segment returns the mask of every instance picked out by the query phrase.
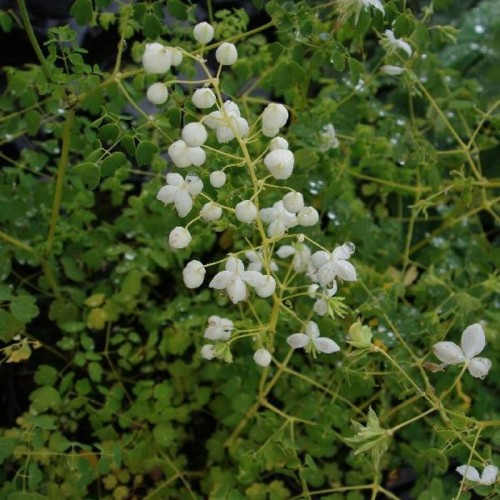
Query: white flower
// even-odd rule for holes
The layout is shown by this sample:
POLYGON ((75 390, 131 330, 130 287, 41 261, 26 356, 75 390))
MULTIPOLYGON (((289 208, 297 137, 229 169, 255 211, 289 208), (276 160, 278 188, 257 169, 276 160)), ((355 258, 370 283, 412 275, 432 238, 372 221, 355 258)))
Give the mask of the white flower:
POLYGON ((291 151, 282 149, 274 149, 267 154, 264 159, 264 164, 273 177, 277 179, 287 179, 292 174, 294 165, 294 156, 291 151))
POLYGON ((221 170, 217 171, 215 171, 210 174, 210 181, 211 185, 215 188, 219 188, 223 186, 225 184, 226 180, 226 174, 221 170))
POLYGON ((216 355, 215 350, 215 346, 211 344, 207 344, 202 346, 201 351, 201 355, 204 359, 209 360, 213 360, 216 355))
POLYGON ((390 76, 396 76, 400 75, 405 71, 404 68, 398 66, 390 65, 383 65, 380 69, 382 72, 390 76))
POLYGON ((235 214, 237 219, 242 222, 249 223, 253 222, 257 215, 257 208, 253 202, 249 200, 244 200, 240 202, 235 206, 235 214))
POLYGON ((292 266, 294 270, 298 273, 302 273, 308 271, 311 264, 311 251, 307 244, 299 243, 294 246, 288 245, 284 245, 280 247, 277 251, 277 255, 282 258, 286 258, 292 255, 294 255, 292 262, 292 266))
POLYGON ((410 45, 406 42, 404 40, 395 38, 394 32, 391 30, 385 30, 384 33, 385 36, 390 49, 395 50, 399 49, 403 51, 411 58, 412 53, 412 49, 410 45))
MULTIPOLYGON (((254 251, 253 250, 245 252, 245 256, 251 263, 247 266, 247 270, 259 271, 260 272, 263 268, 263 257, 261 251, 254 251)), ((271 260, 270 265, 270 271, 277 271, 278 267, 274 260, 271 260)))
POLYGON ((214 93, 211 89, 207 88, 202 88, 195 90, 192 97, 192 101, 195 106, 200 109, 204 109, 212 107, 216 101, 216 97, 214 93))
POLYGON ((206 203, 202 208, 200 212, 200 215, 202 219, 208 222, 218 220, 222 214, 222 210, 221 206, 216 203, 211 201, 206 203))
POLYGON ((292 191, 288 193, 283 197, 283 202, 284 206, 289 212, 296 213, 300 211, 300 210, 304 208, 304 201, 303 196, 300 192, 292 191))
POLYGON ((275 137, 271 140, 270 145, 270 150, 280 149, 287 150, 289 149, 289 145, 287 140, 281 137, 275 137))
POLYGON ((265 278, 260 272, 254 271, 245 271, 244 265, 242 261, 235 257, 229 257, 226 263, 225 270, 217 273, 210 283, 208 287, 218 289, 226 289, 228 295, 232 302, 236 304, 241 301, 246 300, 248 293, 246 286, 247 284, 255 288, 265 285, 265 278))
POLYGON ((191 260, 185 267, 183 271, 183 280, 187 288, 191 288, 192 289, 197 288, 203 283, 206 272, 204 265, 200 261, 196 260, 191 260))
POLYGON ((195 25, 193 29, 193 36, 197 42, 203 45, 207 44, 213 39, 214 33, 214 29, 208 22, 202 22, 195 25))
POLYGON ((178 140, 169 147, 168 152, 171 159, 178 168, 185 168, 191 166, 191 165, 200 166, 206 161, 206 155, 204 151, 201 147, 190 147, 182 140, 178 140))
POLYGON ((174 47, 166 47, 165 50, 170 53, 171 59, 171 65, 173 66, 177 66, 181 64, 183 58, 182 53, 178 48, 174 47))
POLYGON ((331 253, 323 251, 315 252, 312 256, 312 265, 316 270, 313 275, 314 280, 319 282, 323 287, 327 287, 332 284, 335 278, 339 278, 346 281, 357 281, 356 271, 353 265, 347 262, 354 250, 354 245, 351 243, 347 243, 334 249, 331 253))
POLYGON ((233 322, 230 319, 222 318, 216 315, 211 315, 208 320, 208 326, 204 334, 204 338, 211 340, 216 340, 225 341, 229 339, 234 328, 233 322))
POLYGON ((267 230, 268 237, 278 237, 283 236, 288 229, 297 225, 297 217, 292 213, 287 210, 284 206, 283 201, 278 201, 272 207, 261 209, 260 214, 262 221, 269 224, 267 230))
POLYGON ((332 353, 341 350, 337 343, 330 339, 325 337, 320 337, 319 329, 316 323, 312 321, 309 321, 306 326, 305 333, 296 333, 291 335, 287 338, 287 342, 293 349, 305 348, 307 352, 316 350, 322 353, 332 353))
POLYGON ((172 64, 171 52, 161 44, 154 42, 146 45, 145 51, 142 58, 142 62, 145 72, 148 73, 163 74, 167 72, 172 64))
POLYGON ((247 136, 249 132, 249 126, 247 120, 241 117, 240 111, 237 105, 231 101, 225 101, 221 110, 222 111, 215 111, 210 113, 206 116, 203 119, 204 124, 210 128, 216 130, 217 140, 221 143, 225 143, 235 138, 237 135, 242 138, 247 136))
POLYGON ((179 249, 184 248, 188 246, 192 239, 191 235, 187 229, 183 227, 177 226, 170 232, 169 237, 169 244, 172 248, 179 249))
MULTIPOLYGON (((328 303, 330 298, 336 294, 338 287, 336 281, 334 280, 330 288, 324 288, 321 293, 319 298, 315 301, 313 307, 313 311, 320 316, 325 316, 328 312, 328 303)), ((315 296, 317 295, 316 291, 320 288, 318 284, 314 284, 309 287, 309 293, 315 296)))
POLYGON ((182 138, 188 147, 196 148, 204 144, 207 139, 207 132, 205 128, 201 123, 197 122, 193 122, 184 126, 182 130, 182 138))
POLYGON ((146 95, 147 99, 152 103, 156 105, 160 105, 166 102, 168 98, 168 89, 162 82, 158 82, 151 85, 148 89, 146 95))
POLYGON ((196 175, 186 175, 185 181, 179 173, 168 173, 166 177, 167 185, 161 188, 157 195, 157 199, 165 204, 173 204, 178 213, 179 217, 185 217, 191 210, 193 205, 192 196, 195 196, 200 193, 203 188, 203 183, 196 175))
POLYGON ((274 294, 276 287, 276 282, 273 276, 268 275, 264 277, 264 283, 260 286, 255 288, 256 293, 259 297, 266 298, 271 296, 274 294))
POLYGON ((273 137, 278 134, 280 128, 284 126, 288 120, 289 115, 288 111, 284 105, 277 103, 270 103, 264 110, 262 114, 262 131, 265 136, 269 137, 273 137))
POLYGON ((306 226, 312 226, 316 224, 319 220, 319 215, 316 209, 312 207, 303 207, 299 212, 297 216, 297 220, 299 225, 306 226))
POLYGON ((235 63, 238 59, 238 55, 237 50, 234 44, 226 42, 224 42, 217 48, 216 53, 216 60, 222 65, 231 65, 235 63))
POLYGON ((491 367, 491 361, 486 358, 475 357, 484 349, 486 344, 485 335, 482 326, 478 323, 466 327, 461 338, 461 348, 453 342, 446 341, 437 343, 433 346, 433 350, 436 357, 446 365, 466 364, 469 372, 474 377, 484 379, 489 372, 491 367))
POLYGON ((372 6, 377 9, 385 16, 385 12, 382 4, 380 0, 361 0, 362 3, 365 8, 370 8, 368 7, 372 6))
POLYGON ((269 351, 263 348, 257 350, 254 354, 253 358, 256 364, 257 364, 262 367, 266 367, 270 365, 272 359, 271 355, 269 351))
POLYGON ((330 149, 334 149, 339 146, 339 142, 336 136, 335 128, 334 128, 333 124, 329 123, 323 127, 322 131, 320 135, 320 141, 319 150, 324 152, 330 149))
POLYGON ((476 468, 472 466, 463 465, 456 468, 456 471, 466 479, 472 482, 487 486, 495 483, 497 478, 498 471, 498 467, 491 465, 486 466, 483 470, 481 476, 476 468))

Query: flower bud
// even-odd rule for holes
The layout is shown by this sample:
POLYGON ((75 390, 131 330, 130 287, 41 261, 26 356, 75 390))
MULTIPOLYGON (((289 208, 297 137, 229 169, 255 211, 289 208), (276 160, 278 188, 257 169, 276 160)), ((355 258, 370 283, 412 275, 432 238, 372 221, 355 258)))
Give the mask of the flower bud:
POLYGON ((205 22, 201 22, 196 25, 193 29, 193 35, 196 41, 201 44, 204 45, 208 43, 213 39, 214 33, 214 29, 209 23, 205 22))
POLYGON ((286 194, 283 198, 283 202, 284 206, 289 212, 294 213, 298 212, 304 208, 304 202, 303 195, 299 192, 293 191, 286 194))
POLYGON ((235 63, 238 58, 238 54, 235 45, 227 42, 224 42, 217 48, 216 53, 216 60, 222 65, 231 65, 235 63))
POLYGON ((178 140, 171 145, 168 149, 168 153, 170 157, 174 163, 178 168, 184 168, 189 167, 192 163, 190 155, 190 149, 183 140, 178 140))
POLYGON ((187 247, 190 243, 192 239, 191 235, 187 229, 183 227, 177 226, 170 232, 169 237, 169 245, 173 248, 177 249, 181 249, 187 247))
POLYGON ((270 145, 270 149, 273 150, 278 149, 289 150, 289 145, 287 140, 281 137, 276 137, 271 140, 270 145))
POLYGON ((215 346, 211 344, 207 344, 201 347, 201 355, 204 359, 209 360, 211 360, 216 356, 215 351, 215 346))
POLYGON ((205 162, 206 158, 206 154, 204 150, 200 147, 190 147, 188 153, 188 157, 191 163, 196 166, 200 166, 205 162))
POLYGON ((211 185, 215 188, 219 188, 223 186, 225 184, 226 180, 226 174, 221 170, 217 171, 215 171, 210 174, 210 181, 211 185))
POLYGON ((279 129, 276 129, 263 127, 262 130, 262 134, 267 137, 272 138, 270 137, 274 137, 279 133, 279 129))
POLYGON ((262 128, 271 130, 274 129, 279 129, 285 125, 288 119, 289 115, 288 111, 284 105, 277 103, 272 103, 267 106, 263 112, 262 117, 262 128))
POLYGON ((183 280, 187 288, 193 289, 199 287, 203 283, 206 272, 204 265, 200 261, 196 260, 191 260, 186 266, 183 271, 183 280))
POLYGON ((207 139, 207 132, 205 128, 201 123, 197 122, 193 122, 184 126, 182 130, 182 138, 189 147, 198 147, 204 144, 207 139))
POLYGON ((170 53, 171 61, 171 65, 173 66, 177 66, 181 64, 183 58, 182 53, 178 48, 174 47, 166 47, 166 50, 170 53))
POLYGON ((193 104, 200 109, 204 109, 212 107, 216 101, 216 97, 214 93, 211 89, 207 88, 201 88, 196 90, 193 94, 192 99, 193 104))
POLYGON ((312 226, 316 224, 319 220, 319 215, 316 209, 312 207, 303 207, 299 212, 297 216, 297 220, 299 225, 306 226, 312 226))
POLYGON ((152 103, 156 105, 160 105, 166 102, 168 98, 168 89, 162 82, 158 82, 153 84, 148 88, 146 96, 148 100, 152 103))
POLYGON ((270 365, 272 359, 271 355, 268 350, 262 348, 257 350, 254 354, 253 358, 256 364, 260 365, 258 366, 266 367, 270 365))
POLYGON ((216 220, 220 218, 222 214, 222 208, 217 203, 213 202, 207 202, 202 208, 200 212, 201 218, 206 221, 212 221, 216 220))
POLYGON ((161 43, 152 43, 146 45, 145 51, 142 58, 142 63, 146 73, 164 74, 169 70, 172 63, 171 54, 161 43))
POLYGON ((380 68, 382 72, 390 76, 396 76, 400 75, 405 71, 404 68, 398 66, 390 65, 385 65, 380 68))
POLYGON ((259 297, 266 298, 271 296, 274 294, 276 286, 276 282, 274 278, 271 276, 265 276, 265 280, 264 283, 260 286, 255 288, 256 293, 259 297))
POLYGON ((237 219, 242 222, 249 223, 253 222, 257 215, 257 208, 254 203, 249 200, 245 200, 238 203, 235 208, 236 213, 235 214, 237 219))
POLYGON ((292 174, 294 163, 294 157, 292 152, 288 150, 276 149, 266 155, 264 159, 264 164, 268 170, 275 179, 287 179, 292 174))

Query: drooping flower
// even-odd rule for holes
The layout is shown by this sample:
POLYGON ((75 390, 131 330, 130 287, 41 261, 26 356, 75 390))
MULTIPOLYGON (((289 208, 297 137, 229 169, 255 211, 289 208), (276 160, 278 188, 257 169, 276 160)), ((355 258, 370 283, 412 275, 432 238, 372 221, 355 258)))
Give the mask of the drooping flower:
POLYGON ((206 161, 206 152, 200 147, 191 147, 183 140, 177 140, 168 149, 169 156, 178 168, 186 168, 192 165, 200 166, 206 161))
POLYGON ((205 22, 200 22, 194 26, 193 31, 193 36, 197 42, 203 45, 207 44, 213 39, 214 33, 214 29, 209 23, 205 22))
POLYGON ((187 288, 192 288, 190 289, 198 288, 203 283, 206 272, 204 265, 200 261, 196 260, 191 260, 185 267, 182 274, 183 276, 183 280, 187 288))
POLYGON ((255 204, 250 200, 244 200, 240 202, 235 206, 235 215, 238 220, 245 223, 250 223, 254 221, 257 215, 257 208, 255 204))
POLYGON ((483 470, 481 476, 478 471, 474 466, 463 465, 456 468, 456 471, 466 479, 472 482, 487 486, 495 483, 497 478, 498 472, 498 467, 491 465, 487 465, 483 470))
POLYGON ((216 315, 213 315, 208 318, 208 326, 204 333, 204 338, 211 340, 225 341, 229 339, 234 328, 234 325, 232 321, 226 318, 222 318, 216 315))
POLYGON ((215 202, 211 201, 206 203, 202 208, 200 212, 200 215, 202 219, 208 222, 218 220, 222 215, 222 207, 215 202))
POLYGON ((469 372, 473 377, 483 379, 489 373, 491 366, 491 362, 488 358, 475 357, 485 349, 486 341, 484 331, 481 324, 477 323, 467 327, 464 331, 461 338, 461 347, 454 343, 449 341, 439 342, 433 346, 433 350, 436 357, 446 365, 451 365, 466 364, 469 372))
POLYGON ((294 349, 304 348, 308 352, 313 352, 317 351, 321 353, 331 353, 339 351, 340 348, 336 342, 326 337, 320 337, 319 329, 316 323, 310 320, 305 327, 305 333, 294 333, 287 338, 287 343, 294 349))
POLYGON ((214 93, 211 89, 205 87, 195 90, 192 97, 192 101, 195 106, 200 109, 206 109, 212 107, 216 101, 216 97, 214 93))
POLYGON ((196 148, 204 144, 207 139, 207 132, 205 128, 202 123, 196 122, 191 122, 183 127, 182 132, 182 138, 188 147, 196 148))
POLYGON ((231 256, 227 260, 225 270, 218 273, 216 275, 209 284, 209 288, 222 289, 226 290, 230 299, 235 304, 246 299, 248 294, 247 284, 255 288, 262 287, 265 283, 265 276, 256 271, 245 271, 244 264, 240 259, 231 256))
POLYGON ((262 367, 266 367, 269 366, 272 360, 272 357, 269 351, 263 348, 259 348, 254 354, 253 358, 256 364, 257 364, 262 367))
POLYGON ((173 204, 178 213, 179 217, 185 217, 191 211, 193 204, 192 198, 201 192, 203 188, 203 183, 196 175, 187 175, 185 179, 179 173, 168 173, 166 177, 167 185, 161 188, 157 195, 157 199, 165 204, 173 204))
POLYGON ((357 277, 355 268, 348 260, 354 251, 354 245, 351 243, 346 243, 334 249, 331 253, 323 251, 315 252, 312 256, 312 264, 316 270, 312 275, 312 278, 324 287, 330 286, 336 278, 347 281, 356 281, 357 277))
POLYGON ((286 123, 288 119, 289 115, 288 111, 285 106, 279 103, 270 103, 264 110, 262 116, 262 133, 267 137, 274 137, 279 133, 279 129, 283 127, 286 123))
POLYGON ((286 258, 293 255, 292 266, 294 270, 298 273, 304 273, 308 271, 311 265, 311 250, 306 244, 302 243, 298 243, 294 245, 284 245, 279 247, 276 253, 281 258, 286 258))
POLYGON ((289 178, 293 172, 294 162, 294 156, 291 151, 283 149, 274 149, 267 154, 264 159, 264 165, 273 177, 280 180, 289 178))
POLYGON ((207 344, 202 346, 201 351, 201 355, 204 359, 209 360, 213 360, 216 356, 215 350, 215 346, 212 344, 207 344))
POLYGON ((317 284, 312 284, 309 288, 309 292, 314 298, 319 296, 313 306, 313 311, 320 316, 325 316, 328 312, 328 305, 329 299, 335 295, 338 289, 338 285, 334 279, 333 282, 330 286, 330 288, 323 288, 319 293, 318 291, 321 287, 317 284))
POLYGON ((172 248, 179 249, 186 248, 190 243, 192 239, 190 232, 185 227, 177 226, 170 232, 168 242, 169 240, 169 244, 172 248))
POLYGON ((217 131, 216 132, 217 140, 221 143, 225 143, 230 141, 236 137, 236 135, 242 138, 247 136, 249 132, 249 126, 247 120, 241 117, 240 111, 237 105, 231 101, 225 101, 223 105, 223 109, 219 111, 214 111, 210 113, 203 118, 203 123, 208 127, 217 131))
POLYGON ((142 63, 146 73, 163 74, 169 70, 172 64, 172 55, 168 47, 166 47, 159 43, 158 42, 147 44, 142 59, 142 63))
POLYGON ((283 202, 284 206, 289 212, 293 213, 297 213, 301 211, 304 207, 304 200, 303 196, 300 192, 292 191, 288 193, 283 197, 283 202))
POLYGON ((405 41, 401 39, 396 38, 393 31, 388 29, 384 31, 387 42, 389 49, 396 51, 397 49, 404 51, 410 58, 412 54, 412 49, 410 45, 405 41))
POLYGON ((311 207, 303 207, 297 215, 297 221, 299 225, 307 227, 315 225, 319 220, 319 214, 315 208, 311 207))
POLYGON ((285 209, 283 201, 278 201, 272 207, 260 209, 260 215, 263 221, 268 224, 267 233, 269 237, 278 237, 283 236, 288 229, 297 226, 297 216, 285 209))
POLYGON ((401 67, 392 65, 383 65, 380 69, 382 72, 390 76, 398 76, 402 74, 405 70, 401 67))
POLYGON ((237 50, 234 44, 226 42, 224 42, 217 48, 216 53, 216 60, 222 65, 231 65, 235 63, 238 59, 238 55, 237 50))
POLYGON ((153 104, 158 105, 165 103, 168 99, 168 90, 166 86, 162 82, 158 82, 151 85, 148 89, 146 95, 147 99, 153 104))

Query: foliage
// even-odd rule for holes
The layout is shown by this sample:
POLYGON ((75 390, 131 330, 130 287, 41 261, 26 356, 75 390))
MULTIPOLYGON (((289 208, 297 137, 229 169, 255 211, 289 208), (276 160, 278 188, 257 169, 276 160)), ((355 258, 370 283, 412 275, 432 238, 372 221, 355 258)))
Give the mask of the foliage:
POLYGON ((500 493, 497 485, 476 484, 455 473, 457 465, 500 465, 500 409, 495 382, 500 375, 499 254, 499 102, 497 92, 500 19, 496 0, 482 0, 475 6, 451 1, 419 2, 253 0, 253 7, 215 11, 208 0, 207 19, 215 28, 215 41, 201 48, 191 35, 202 9, 185 0, 157 0, 153 2, 75 1, 70 11, 75 22, 50 28, 44 42, 37 41, 23 0, 18 0, 19 10, 0 11, 0 27, 7 35, 23 28, 39 63, 5 68, 5 88, 0 98, 0 180, 0 344, 4 410, 0 432, 0 494, 2 498, 230 498, 396 498, 406 490, 415 498, 471 498, 473 492, 491 499, 500 493), (292 258, 279 258, 273 253, 280 238, 269 237, 259 215, 251 225, 240 222, 233 213, 238 201, 252 199, 269 208, 288 190, 297 190, 320 215, 318 225, 291 229, 281 243, 313 245, 330 251, 346 242, 354 242, 357 281, 339 283, 339 294, 328 298, 326 315, 314 314, 309 278, 293 270, 292 258), (211 134, 205 146, 208 162, 180 170, 166 153, 185 125, 205 115, 191 103, 192 92, 206 83, 214 89, 219 107, 226 98, 237 103, 251 126, 249 137, 220 145, 211 134), (261 250, 266 273, 276 260, 276 294, 233 303, 226 294, 205 285, 195 291, 185 287, 182 271, 190 260, 203 261, 211 279, 222 269, 228 254, 243 256, 248 249, 261 250), (176 251, 168 245, 168 234, 187 221, 156 199, 166 172, 197 174, 206 186, 194 201, 196 213, 210 199, 224 207, 224 216, 212 223, 190 216, 191 245, 176 251), (270 139, 260 134, 260 114, 271 101, 285 104, 291 116, 282 131, 295 158, 294 174, 285 180, 252 177, 252 168, 265 156, 270 139), (465 327, 481 321, 488 343, 483 353, 493 364, 485 380, 473 378, 464 367, 438 365, 431 347, 441 341, 458 341, 465 327), (163 76, 146 73, 140 65, 146 43, 157 42, 182 49, 183 61, 163 76), (218 359, 206 360, 200 354, 209 316, 230 318, 236 331, 228 342, 216 342, 218 359), (291 349, 286 339, 314 320, 323 336, 340 346, 340 353, 318 352, 312 339, 305 352, 291 349), (75 25, 118 37, 109 60, 96 61, 75 25), (222 42, 237 44, 238 62, 221 70, 213 55, 222 42), (155 107, 145 99, 147 87, 160 80, 168 86, 169 100, 155 107), (264 348, 274 357, 264 369, 253 362, 254 351, 264 348), (210 185, 209 173, 224 169, 228 182, 218 190, 210 185))

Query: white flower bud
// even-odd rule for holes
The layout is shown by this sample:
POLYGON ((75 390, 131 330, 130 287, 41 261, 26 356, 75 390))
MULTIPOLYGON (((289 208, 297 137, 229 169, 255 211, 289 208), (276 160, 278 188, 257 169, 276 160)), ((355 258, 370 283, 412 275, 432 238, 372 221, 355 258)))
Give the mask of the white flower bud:
POLYGON ((272 150, 279 149, 288 150, 289 148, 289 144, 287 140, 281 137, 276 137, 271 140, 270 145, 270 149, 272 150))
POLYGON ((187 264, 182 273, 184 282, 187 288, 193 289, 199 287, 203 283, 206 272, 204 265, 200 261, 196 260, 192 260, 187 264))
POLYGON ((215 351, 215 346, 211 344, 207 344, 201 347, 201 355, 204 359, 208 360, 212 360, 216 356, 215 351))
POLYGON ((245 200, 238 203, 235 208, 235 214, 237 219, 242 222, 249 223, 253 222, 257 215, 257 208, 254 203, 249 200, 245 200))
POLYGON ((196 166, 200 166, 205 162, 206 158, 206 154, 204 150, 200 147, 189 147, 188 157, 191 163, 196 166))
POLYGON ((296 213, 300 211, 304 208, 304 202, 303 195, 299 192, 293 191, 286 194, 283 198, 283 203, 286 209, 287 210, 292 213, 296 213))
POLYGON ((170 157, 176 166, 180 168, 184 168, 189 167, 192 163, 190 156, 190 149, 183 140, 178 140, 171 145, 168 149, 168 153, 170 157))
POLYGON ((270 130, 275 129, 279 129, 285 125, 288 119, 289 115, 288 111, 284 105, 277 103, 272 103, 267 106, 263 112, 262 117, 262 128, 270 130))
POLYGON ((316 224, 319 220, 319 215, 316 209, 312 207, 303 207, 299 212, 297 216, 297 220, 299 225, 306 226, 312 226, 316 224))
POLYGON ((208 202, 201 208, 200 214, 201 218, 206 221, 214 221, 220 218, 222 214, 222 208, 217 203, 213 202, 208 202))
POLYGON ((211 185, 215 188, 219 188, 223 186, 225 184, 226 180, 226 174, 221 170, 217 171, 215 171, 210 174, 210 181, 211 185))
POLYGON ((204 45, 208 43, 213 39, 214 33, 214 29, 209 23, 205 22, 201 22, 196 25, 193 29, 193 36, 196 41, 201 44, 204 45))
POLYGON ((207 88, 200 88, 194 92, 192 97, 192 101, 195 106, 200 109, 204 109, 212 107, 216 101, 216 97, 214 93, 211 89, 207 88))
POLYGON ((169 70, 172 63, 170 51, 160 43, 152 43, 146 45, 145 51, 142 58, 142 63, 146 73, 164 74, 169 70))
POLYGON ((276 282, 274 278, 271 276, 265 276, 265 281, 263 282, 265 283, 260 286, 255 288, 256 293, 259 297, 266 298, 271 296, 274 294, 276 286, 276 282))
POLYGON ((260 365, 258 366, 266 367, 270 365, 272 359, 271 355, 268 350, 262 348, 257 350, 254 354, 253 358, 256 364, 260 365))
POLYGON ((172 248, 179 249, 184 248, 188 246, 192 239, 191 235, 187 229, 183 227, 177 226, 170 232, 169 237, 169 244, 172 248))
POLYGON ((183 58, 182 53, 178 48, 174 47, 166 47, 166 50, 170 53, 171 61, 171 65, 173 66, 177 66, 181 64, 183 58))
POLYGON ((385 65, 380 68, 382 72, 390 76, 396 76, 400 75, 405 71, 404 68, 398 66, 390 65, 385 65))
POLYGON ((238 59, 238 55, 237 50, 234 44, 226 42, 224 42, 217 48, 216 53, 216 60, 222 65, 231 65, 235 63, 238 59))
POLYGON ((277 179, 287 179, 292 174, 294 163, 294 157, 292 152, 288 150, 276 149, 266 155, 264 159, 264 164, 273 177, 277 179))
POLYGON ((146 96, 148 100, 152 103, 156 105, 160 105, 166 102, 168 98, 168 89, 162 82, 158 82, 153 84, 148 88, 146 96))
POLYGON ((263 127, 262 130, 263 135, 270 138, 274 137, 279 133, 279 129, 274 129, 263 127))
POLYGON ((198 147, 204 144, 207 139, 207 132, 205 128, 201 123, 197 122, 193 122, 184 126, 182 130, 182 138, 189 147, 198 147))

